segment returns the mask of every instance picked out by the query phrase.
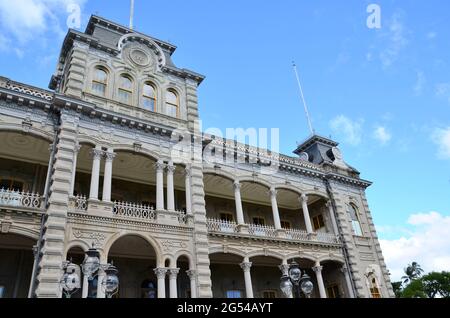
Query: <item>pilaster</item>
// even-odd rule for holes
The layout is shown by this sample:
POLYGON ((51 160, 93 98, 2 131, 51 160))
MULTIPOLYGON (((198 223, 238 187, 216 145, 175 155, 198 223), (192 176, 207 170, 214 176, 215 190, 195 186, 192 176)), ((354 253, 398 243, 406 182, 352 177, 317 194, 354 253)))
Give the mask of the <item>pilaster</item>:
POLYGON ((61 116, 61 123, 58 133, 58 141, 56 147, 49 197, 46 220, 44 226, 44 232, 41 252, 41 258, 39 262, 39 273, 37 277, 38 284, 36 291, 36 296, 40 298, 52 298, 61 297, 60 281, 62 273, 62 263, 64 259, 65 239, 68 205, 71 188, 72 172, 73 167, 74 151, 76 144, 75 140, 78 126, 78 117, 63 110, 61 116))

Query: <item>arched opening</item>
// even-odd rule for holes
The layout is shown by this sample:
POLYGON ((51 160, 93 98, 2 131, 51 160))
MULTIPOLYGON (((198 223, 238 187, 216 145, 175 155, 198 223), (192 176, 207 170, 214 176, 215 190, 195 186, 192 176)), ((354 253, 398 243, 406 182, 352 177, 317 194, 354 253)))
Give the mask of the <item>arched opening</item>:
POLYGON ((215 253, 210 255, 210 266, 213 298, 246 298, 246 293, 243 270, 241 269, 240 265, 243 261, 243 257, 234 254, 224 253, 215 253))
POLYGON ((192 295, 190 283, 190 279, 187 273, 187 272, 190 268, 189 263, 189 259, 185 256, 180 256, 177 260, 177 266, 180 270, 177 276, 177 287, 178 297, 176 298, 192 298, 192 295))
MULTIPOLYGON (((84 276, 82 270, 82 264, 85 258, 85 253, 81 247, 76 246, 74 247, 73 247, 68 251, 66 256, 66 260, 71 262, 79 266, 80 266, 80 273, 79 271, 80 278, 81 288, 77 289, 72 295, 71 293, 71 298, 82 298, 82 294, 84 281, 84 276)), ((93 291, 95 296, 97 292, 97 291, 90 290, 90 294, 92 298, 92 293, 93 291)), ((63 298, 65 298, 65 294, 63 292, 63 298)))
POLYGON ((33 252, 33 247, 36 243, 36 241, 25 236, 14 234, 0 234, 0 298, 28 298, 34 259, 33 252))
POLYGON ((108 262, 112 263, 118 268, 119 286, 119 290, 115 297, 120 298, 153 298, 156 294, 153 289, 157 290, 157 278, 154 272, 157 262, 156 251, 150 243, 142 237, 134 235, 127 235, 114 242, 109 251, 108 256, 108 262))
POLYGON ((228 222, 236 222, 236 210, 233 186, 233 181, 222 176, 205 173, 204 176, 205 201, 206 207, 206 214, 208 218, 228 222))
POLYGON ((281 260, 274 257, 266 256, 256 256, 249 259, 252 264, 251 272, 253 292, 255 298, 283 298, 280 288, 280 280, 282 274, 278 266, 283 262, 281 260))
POLYGON ((0 140, 2 140, 2 147, 0 147, 0 205, 10 206, 39 208, 42 200, 40 197, 45 193, 45 187, 47 176, 50 153, 49 146, 49 141, 32 135, 6 131, 0 133, 0 140))
POLYGON ((330 260, 326 260, 321 262, 321 266, 323 267, 322 272, 323 279, 326 292, 328 298, 349 298, 350 296, 346 282, 344 274, 341 269, 343 265, 339 262, 330 260))

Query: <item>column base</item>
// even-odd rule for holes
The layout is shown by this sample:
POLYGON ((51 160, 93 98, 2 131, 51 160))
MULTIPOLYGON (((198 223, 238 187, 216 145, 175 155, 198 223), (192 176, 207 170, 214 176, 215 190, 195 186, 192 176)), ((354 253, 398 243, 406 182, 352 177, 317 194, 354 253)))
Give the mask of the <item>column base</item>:
POLYGON ((283 229, 276 229, 276 236, 279 238, 286 238, 286 231, 283 229))
POLYGON ((87 208, 88 214, 111 217, 113 216, 113 211, 114 203, 112 202, 106 202, 95 199, 88 199, 88 210, 87 208))
POLYGON ((247 224, 238 224, 237 227, 237 231, 242 234, 249 234, 249 228, 247 224))

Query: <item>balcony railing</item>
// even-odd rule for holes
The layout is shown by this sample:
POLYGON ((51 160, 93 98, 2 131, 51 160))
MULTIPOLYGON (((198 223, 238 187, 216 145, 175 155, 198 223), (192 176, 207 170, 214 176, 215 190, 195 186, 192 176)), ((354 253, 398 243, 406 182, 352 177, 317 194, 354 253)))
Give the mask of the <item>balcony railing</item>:
POLYGON ((208 232, 224 234, 245 235, 249 235, 267 238, 274 238, 285 239, 304 242, 314 242, 332 244, 339 244, 339 240, 334 234, 318 232, 314 233, 309 233, 305 231, 296 229, 288 229, 278 230, 271 226, 256 225, 252 224, 247 224, 243 227, 248 229, 248 233, 240 230, 239 225, 234 222, 207 218, 207 226, 208 232))
POLYGON ((29 192, 17 191, 1 188, 0 191, 0 205, 12 207, 25 208, 40 209, 43 204, 43 199, 41 195, 34 193, 29 192))
POLYGON ((152 206, 134 203, 121 202, 117 201, 115 203, 114 201, 113 214, 116 216, 135 218, 143 219, 151 221, 155 221, 157 217, 157 213, 152 206))
POLYGON ((77 195, 77 196, 71 198, 70 201, 70 207, 75 211, 81 211, 83 212, 87 211, 88 204, 86 196, 81 195, 77 195))
POLYGON ((250 224, 248 228, 249 230, 249 234, 257 236, 270 237, 277 237, 277 232, 275 228, 270 226, 250 224))
POLYGON ((208 231, 212 232, 233 233, 237 233, 238 231, 237 225, 235 222, 216 219, 208 219, 207 222, 207 227, 208 231))

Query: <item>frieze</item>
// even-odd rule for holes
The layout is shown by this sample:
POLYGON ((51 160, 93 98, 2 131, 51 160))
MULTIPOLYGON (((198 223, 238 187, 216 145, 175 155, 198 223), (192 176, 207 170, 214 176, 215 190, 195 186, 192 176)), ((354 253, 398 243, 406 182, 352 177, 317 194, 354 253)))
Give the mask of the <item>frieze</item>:
POLYGON ((104 233, 91 231, 79 230, 75 230, 73 231, 73 235, 75 238, 82 239, 88 239, 92 241, 97 244, 103 244, 106 239, 106 235, 104 233))
POLYGON ((171 251, 175 249, 183 249, 187 248, 187 246, 186 242, 169 240, 165 240, 161 242, 161 244, 163 247, 163 251, 167 252, 171 251))

